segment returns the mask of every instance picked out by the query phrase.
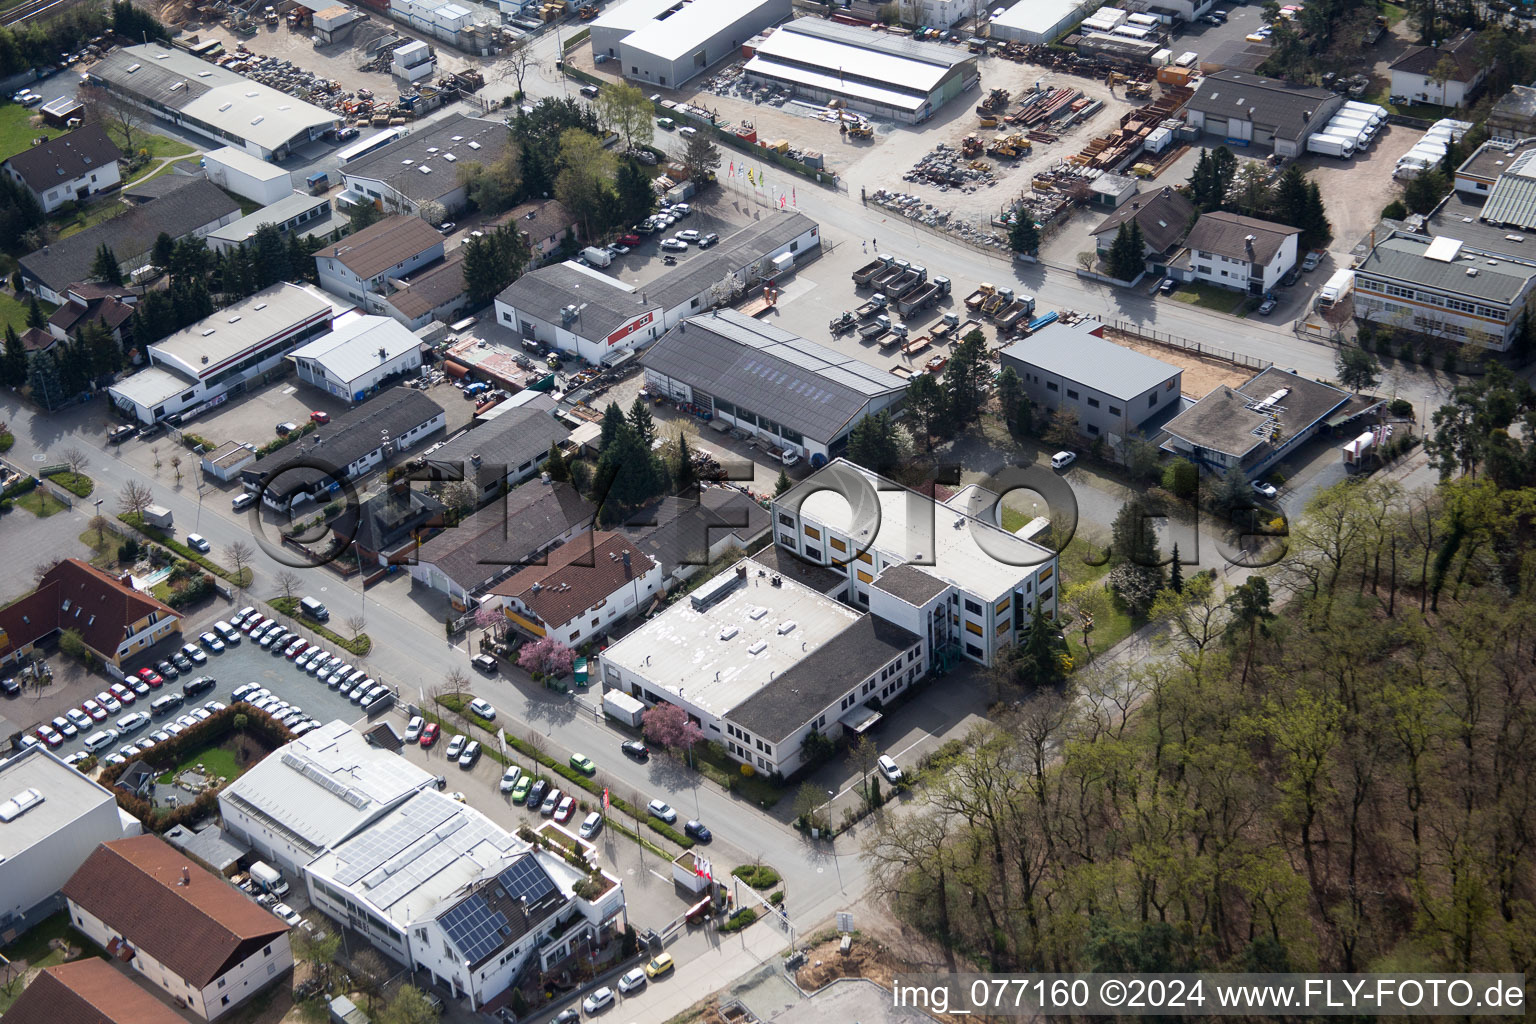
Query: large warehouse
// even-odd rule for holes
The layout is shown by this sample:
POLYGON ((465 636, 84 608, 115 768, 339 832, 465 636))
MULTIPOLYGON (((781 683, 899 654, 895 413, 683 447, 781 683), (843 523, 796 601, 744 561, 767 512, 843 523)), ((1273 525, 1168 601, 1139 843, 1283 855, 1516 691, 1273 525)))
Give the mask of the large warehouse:
POLYGON ((742 45, 755 35, 791 16, 791 0, 629 0, 591 23, 593 54, 603 54, 619 63, 623 77, 674 89, 721 59, 739 52, 742 45))
POLYGON ((342 123, 336 114, 179 50, 158 43, 126 47, 109 53, 86 73, 90 83, 129 100, 159 118, 203 136, 220 145, 234 145, 263 160, 287 158, 295 149, 322 137, 342 123))
POLYGON ((1303 154, 1308 135, 1321 131, 1342 104, 1345 97, 1324 89, 1299 85, 1238 71, 1222 70, 1204 76, 1187 107, 1189 124, 1221 139, 1228 145, 1242 147, 1252 144, 1272 146, 1277 157, 1295 157, 1303 154))
POLYGON ((949 101, 980 82, 976 58, 960 49, 877 33, 865 28, 804 17, 783 26, 767 37, 744 67, 750 80, 789 88, 799 96, 819 102, 840 98, 853 108, 899 123, 916 123, 926 120, 949 101))
POLYGON ((862 418, 897 404, 906 392, 907 380, 730 309, 687 318, 642 356, 648 390, 710 410, 716 418, 738 426, 820 465, 846 448, 849 433, 862 418))
POLYGON ((1032 45, 1050 44, 1101 4, 1096 0, 1021 0, 989 23, 989 35, 993 40, 1012 41, 1032 45))

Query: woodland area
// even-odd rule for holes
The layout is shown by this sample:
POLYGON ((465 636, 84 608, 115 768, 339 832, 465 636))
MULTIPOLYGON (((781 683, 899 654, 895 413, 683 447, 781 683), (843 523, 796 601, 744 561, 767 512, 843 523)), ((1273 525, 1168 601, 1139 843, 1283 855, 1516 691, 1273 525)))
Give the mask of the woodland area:
POLYGON ((1317 495, 1292 530, 1287 560, 1220 597, 1204 575, 1160 596, 1150 613, 1169 627, 1159 650, 1124 663, 1091 664, 1058 688, 998 704, 989 723, 920 766, 924 797, 902 812, 889 813, 865 846, 885 895, 901 919, 940 942, 956 970, 968 961, 982 970, 1528 971, 1536 946, 1531 829, 1536 800, 1536 562, 1532 536, 1536 489, 1501 490, 1488 479, 1466 479, 1410 494, 1388 481, 1345 482, 1317 495))

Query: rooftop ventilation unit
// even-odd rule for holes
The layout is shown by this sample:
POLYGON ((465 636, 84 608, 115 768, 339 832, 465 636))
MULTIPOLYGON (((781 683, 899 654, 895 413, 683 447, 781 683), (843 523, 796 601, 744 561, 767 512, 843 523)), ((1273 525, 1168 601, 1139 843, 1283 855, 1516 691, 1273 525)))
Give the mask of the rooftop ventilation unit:
POLYGON ((795 620, 787 620, 779 624, 777 631, 780 635, 785 635, 795 630, 798 624, 795 620))
POLYGON ((767 649, 768 643, 764 640, 759 640, 749 648, 749 654, 754 656, 760 654, 767 649))
POLYGON ((732 625, 725 627, 720 633, 718 638, 722 641, 729 641, 739 634, 739 627, 732 625))
POLYGON ((690 596, 691 607, 696 611, 702 611, 720 601, 744 582, 743 578, 733 573, 724 573, 694 591, 690 596))
POLYGON ((766 615, 768 611, 767 607, 757 606, 749 610, 748 617, 754 621, 762 619, 766 615))

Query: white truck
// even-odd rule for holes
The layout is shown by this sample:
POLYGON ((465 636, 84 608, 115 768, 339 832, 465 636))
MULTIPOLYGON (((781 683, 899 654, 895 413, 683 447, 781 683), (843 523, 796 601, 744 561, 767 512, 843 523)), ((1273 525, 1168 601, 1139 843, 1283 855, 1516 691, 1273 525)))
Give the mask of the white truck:
POLYGON ((264 862, 258 861, 251 865, 249 874, 253 882, 261 889, 278 897, 284 896, 290 891, 288 884, 277 870, 264 862))
POLYGON ((1324 311, 1330 309, 1340 301, 1349 295, 1353 288, 1355 279, 1355 271, 1348 269, 1340 269, 1333 274, 1318 292, 1314 305, 1317 310, 1324 311))
POLYGON ((607 268, 612 262, 612 254, 605 249, 594 247, 586 247, 581 251, 581 255, 588 263, 598 267, 607 268))
POLYGON ((152 504, 145 507, 142 516, 143 522, 147 525, 162 529, 171 529, 173 525, 173 515, 170 510, 162 506, 152 504))
POLYGON ((1353 141, 1342 137, 1318 133, 1309 135, 1307 142, 1307 148, 1308 152, 1337 157, 1343 159, 1351 157, 1355 150, 1353 141))
POLYGON ((645 707, 643 702, 619 690, 605 690, 602 698, 604 712, 610 717, 618 720, 632 727, 639 727, 645 707))

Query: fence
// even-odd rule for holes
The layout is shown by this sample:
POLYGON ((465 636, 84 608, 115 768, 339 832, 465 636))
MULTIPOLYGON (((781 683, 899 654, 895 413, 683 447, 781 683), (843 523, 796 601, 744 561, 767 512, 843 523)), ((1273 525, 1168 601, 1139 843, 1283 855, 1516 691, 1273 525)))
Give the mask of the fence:
POLYGON ((1242 367, 1262 371, 1273 366, 1272 362, 1241 354, 1153 330, 1149 330, 1128 321, 1116 320, 1106 323, 1110 328, 1138 339, 1229 362, 1242 367))

